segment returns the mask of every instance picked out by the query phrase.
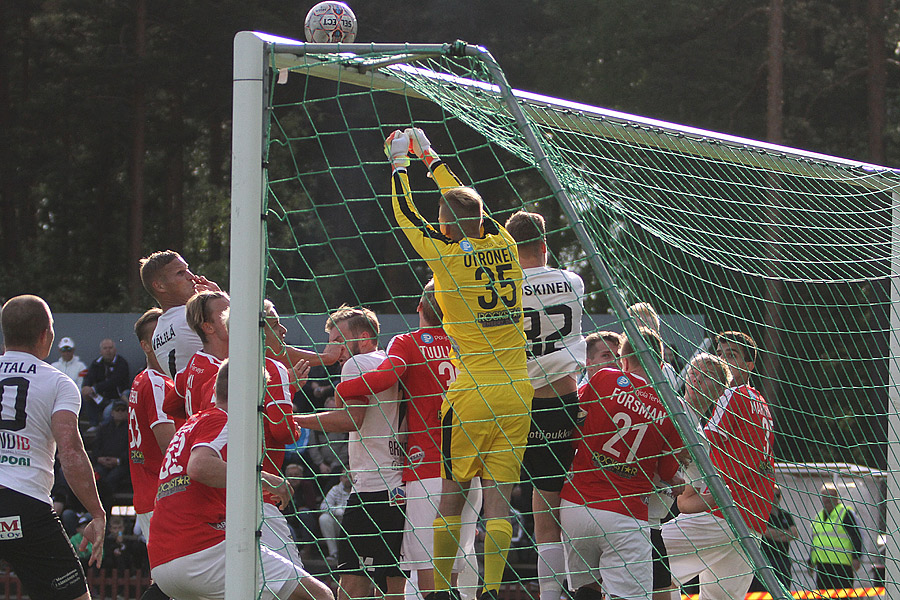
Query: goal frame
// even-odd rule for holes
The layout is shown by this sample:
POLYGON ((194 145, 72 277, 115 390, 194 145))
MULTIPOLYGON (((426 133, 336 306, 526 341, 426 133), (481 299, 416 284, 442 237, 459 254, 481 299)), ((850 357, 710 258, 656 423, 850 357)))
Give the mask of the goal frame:
MULTIPOLYGON (((502 103, 515 120, 547 182, 589 258, 590 265, 608 294, 614 311, 642 357, 650 354, 605 263, 551 165, 529 120, 544 118, 535 105, 560 111, 561 119, 553 124, 578 132, 580 123, 564 115, 579 112, 601 119, 611 127, 611 138, 619 132, 630 141, 654 147, 669 147, 663 133, 735 149, 723 159, 750 165, 747 151, 799 161, 806 175, 827 176, 830 170, 858 169, 900 179, 898 170, 641 117, 512 89, 496 61, 485 48, 460 42, 449 44, 310 44, 257 32, 239 32, 234 39, 232 203, 230 275, 232 294, 229 353, 231 359, 229 444, 243 450, 229 455, 226 545, 226 600, 257 596, 259 497, 258 467, 261 444, 261 424, 257 410, 263 396, 262 360, 264 265, 266 95, 271 79, 280 71, 304 66, 314 76, 421 98, 383 72, 387 69, 420 69, 407 64, 421 58, 452 54, 479 57, 495 79, 492 85, 436 73, 437 77, 451 78, 455 84, 481 87, 485 103, 502 103), (340 65, 316 59, 315 54, 397 53, 397 58, 368 61, 362 58, 340 65), (272 48, 276 55, 272 65, 266 63, 272 48), (255 395, 257 403, 245 401, 255 395)), ((706 454, 694 451, 701 447, 690 417, 669 386, 660 386, 659 395, 679 429, 715 497, 725 499, 722 508, 755 564, 767 565, 759 573, 769 589, 781 589, 775 575, 706 454)), ((893 595, 900 575, 900 541, 890 534, 900 529, 897 500, 900 496, 900 458, 888 451, 886 586, 888 598, 893 595)), ((892 335, 890 345, 888 420, 889 447, 897 443, 900 430, 900 340, 892 335)), ((900 331, 900 289, 894 280, 891 289, 891 329, 900 331)), ((900 249, 900 195, 893 191, 893 247, 900 249)), ((876 178, 860 178, 857 185, 881 191, 889 190, 876 178)), ((658 365, 643 360, 653 382, 666 381, 658 365)), ((900 256, 893 252, 892 273, 900 273, 900 256)), ((702 156, 705 145, 699 142, 695 151, 702 156)))

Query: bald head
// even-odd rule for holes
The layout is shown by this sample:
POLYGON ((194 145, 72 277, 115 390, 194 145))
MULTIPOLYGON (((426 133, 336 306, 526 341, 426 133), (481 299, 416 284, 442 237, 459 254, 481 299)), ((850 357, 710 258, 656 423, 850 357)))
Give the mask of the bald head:
POLYGON ((3 306, 0 319, 5 345, 8 350, 21 351, 32 353, 43 359, 48 355, 53 341, 52 316, 48 305, 42 298, 32 295, 21 295, 10 299, 3 306))
POLYGON ((826 483, 821 487, 820 491, 823 507, 826 513, 830 513, 840 502, 840 498, 839 493, 835 485, 831 483, 826 483))

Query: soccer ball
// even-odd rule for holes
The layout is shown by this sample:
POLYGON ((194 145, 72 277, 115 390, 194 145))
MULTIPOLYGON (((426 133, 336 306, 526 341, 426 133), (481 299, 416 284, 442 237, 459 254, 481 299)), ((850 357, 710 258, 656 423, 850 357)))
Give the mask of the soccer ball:
POLYGON ((343 2, 327 0, 319 3, 312 7, 306 16, 305 25, 305 36, 308 42, 319 43, 352 43, 356 36, 358 25, 356 17, 348 5, 343 2))

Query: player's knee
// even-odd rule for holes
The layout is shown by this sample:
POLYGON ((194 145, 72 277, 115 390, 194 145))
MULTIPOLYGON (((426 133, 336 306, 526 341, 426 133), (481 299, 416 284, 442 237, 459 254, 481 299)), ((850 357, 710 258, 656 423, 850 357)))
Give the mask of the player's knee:
POLYGON ((581 586, 575 593, 574 600, 603 600, 604 596, 603 592, 590 586, 581 586))

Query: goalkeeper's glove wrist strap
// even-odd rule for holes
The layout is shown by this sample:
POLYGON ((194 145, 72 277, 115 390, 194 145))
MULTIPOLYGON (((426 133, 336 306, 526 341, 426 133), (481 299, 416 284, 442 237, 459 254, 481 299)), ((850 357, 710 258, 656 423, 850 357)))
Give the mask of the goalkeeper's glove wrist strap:
POLYGON ((429 169, 431 169, 441 162, 440 156, 430 148, 423 152, 422 157, 423 161, 429 169))

